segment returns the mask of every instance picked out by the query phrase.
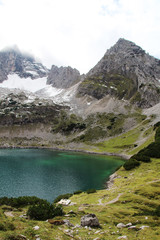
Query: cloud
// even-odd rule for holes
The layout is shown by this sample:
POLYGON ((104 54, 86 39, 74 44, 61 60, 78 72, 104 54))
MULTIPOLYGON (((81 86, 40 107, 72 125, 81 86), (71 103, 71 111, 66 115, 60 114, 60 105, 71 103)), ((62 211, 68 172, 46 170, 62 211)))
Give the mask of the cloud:
POLYGON ((27 51, 41 59, 43 63, 49 67, 53 64, 60 66, 69 65, 78 69, 81 73, 86 72, 97 63, 104 54, 106 50, 112 46, 121 36, 132 41, 144 48, 148 52, 155 56, 160 57, 159 43, 160 41, 160 28, 159 24, 160 20, 159 14, 160 4, 160 0, 136 0, 132 1, 124 0, 52 0, 2 0, 2 5, 0 5, 0 21, 1 25, 0 38, 0 48, 15 44, 22 50, 27 51))

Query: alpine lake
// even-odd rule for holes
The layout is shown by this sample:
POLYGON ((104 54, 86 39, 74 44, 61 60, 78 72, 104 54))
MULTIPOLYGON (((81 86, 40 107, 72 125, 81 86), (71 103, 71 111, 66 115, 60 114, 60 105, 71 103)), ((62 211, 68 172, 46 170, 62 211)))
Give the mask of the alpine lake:
POLYGON ((43 199, 47 199, 51 203, 59 195, 67 193, 72 193, 79 190, 84 191, 88 189, 102 189, 107 186, 105 184, 111 174, 124 163, 123 159, 113 156, 88 154, 73 152, 57 151, 45 149, 0 149, 0 197, 36 196, 43 199))

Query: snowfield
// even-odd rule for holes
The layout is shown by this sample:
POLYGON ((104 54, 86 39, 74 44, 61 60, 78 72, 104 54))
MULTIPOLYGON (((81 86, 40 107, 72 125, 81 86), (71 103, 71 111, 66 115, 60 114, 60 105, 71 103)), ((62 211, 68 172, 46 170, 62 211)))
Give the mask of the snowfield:
POLYGON ((46 81, 47 83, 47 77, 45 77, 33 80, 30 78, 21 78, 16 74, 12 74, 8 75, 8 79, 0 83, 0 87, 4 88, 15 89, 19 89, 25 91, 25 90, 28 91, 33 92, 33 93, 41 89, 46 87, 47 86, 46 81))

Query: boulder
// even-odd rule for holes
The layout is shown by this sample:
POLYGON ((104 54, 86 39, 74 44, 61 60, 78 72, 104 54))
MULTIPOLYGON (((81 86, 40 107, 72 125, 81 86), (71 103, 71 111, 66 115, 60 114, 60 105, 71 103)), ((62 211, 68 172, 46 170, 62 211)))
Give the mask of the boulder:
POLYGON ((83 216, 81 219, 81 226, 86 227, 84 226, 93 227, 100 227, 100 225, 98 219, 95 214, 90 214, 83 216))

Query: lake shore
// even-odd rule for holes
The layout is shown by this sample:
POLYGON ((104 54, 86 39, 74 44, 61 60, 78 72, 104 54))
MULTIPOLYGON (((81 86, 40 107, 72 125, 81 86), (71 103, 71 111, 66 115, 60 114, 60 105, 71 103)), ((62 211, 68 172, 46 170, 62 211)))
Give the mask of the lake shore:
POLYGON ((73 152, 78 153, 76 152, 82 153, 98 155, 113 156, 119 157, 125 160, 127 160, 131 157, 129 155, 125 154, 112 153, 106 152, 97 152, 85 150, 79 149, 62 148, 55 147, 51 147, 37 146, 14 146, 16 147, 10 146, 0 146, 0 149, 45 149, 57 151, 68 152, 73 152))

